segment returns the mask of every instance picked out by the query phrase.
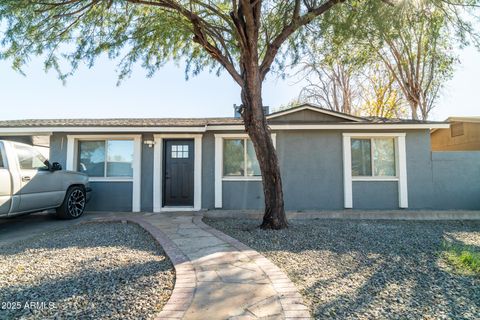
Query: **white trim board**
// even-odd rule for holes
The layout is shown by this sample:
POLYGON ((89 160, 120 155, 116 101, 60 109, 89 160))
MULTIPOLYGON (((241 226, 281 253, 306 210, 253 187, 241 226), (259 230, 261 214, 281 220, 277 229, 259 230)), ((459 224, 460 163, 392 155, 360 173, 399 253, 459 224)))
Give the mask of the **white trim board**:
MULTIPOLYGON (((354 123, 349 124, 275 124, 268 125, 271 130, 394 130, 417 129, 449 128, 449 124, 376 124, 354 123)), ((209 125, 206 131, 244 131, 245 127, 242 125, 209 125)))
MULTIPOLYGON (((187 132, 202 133, 208 131, 246 131, 243 124, 237 125, 210 125, 198 127, 32 127, 26 128, 20 127, 4 128, 0 128, 0 135, 45 135, 49 135, 55 132, 90 133, 96 133, 100 132, 109 133, 138 133, 151 132, 149 133, 166 132, 179 132, 177 133, 187 132)), ((416 129, 444 129, 449 128, 450 124, 446 123, 418 124, 401 124, 357 123, 349 123, 345 124, 272 124, 268 127, 273 130, 366 130, 393 130, 416 129)))
MULTIPOLYGON (((238 182, 257 181, 262 181, 262 178, 257 176, 251 177, 223 177, 223 140, 226 138, 239 138, 237 139, 249 138, 249 135, 245 133, 224 133, 220 134, 215 134, 215 151, 214 188, 214 198, 215 208, 223 208, 223 181, 234 181, 238 182)), ((275 148, 276 146, 276 133, 272 133, 271 137, 275 148)))
POLYGON ((398 190, 399 208, 408 208, 408 193, 407 180, 406 157, 406 143, 405 141, 406 133, 343 133, 343 165, 344 187, 344 208, 353 208, 353 195, 352 186, 354 181, 366 181, 374 183, 381 181, 397 181, 398 185, 398 190), (391 137, 395 138, 395 162, 397 177, 352 177, 351 168, 351 137, 360 138, 368 138, 391 137))
POLYGON ((141 164, 142 142, 142 135, 111 135, 67 135, 67 148, 66 169, 69 170, 76 171, 78 154, 78 141, 93 140, 133 140, 134 144, 134 150, 132 167, 133 169, 133 175, 131 179, 120 178, 96 177, 89 178, 89 181, 94 182, 106 182, 110 183, 121 182, 132 182, 132 212, 141 212, 141 164))
POLYGON ((154 134, 154 168, 153 177, 154 181, 153 186, 153 212, 176 211, 197 211, 201 210, 202 198, 202 142, 203 134, 176 133, 178 134, 170 133, 168 134, 154 134), (162 185, 163 173, 162 175, 163 161, 163 139, 194 139, 194 203, 193 207, 172 207, 170 206, 162 207, 162 198, 163 194, 162 185))

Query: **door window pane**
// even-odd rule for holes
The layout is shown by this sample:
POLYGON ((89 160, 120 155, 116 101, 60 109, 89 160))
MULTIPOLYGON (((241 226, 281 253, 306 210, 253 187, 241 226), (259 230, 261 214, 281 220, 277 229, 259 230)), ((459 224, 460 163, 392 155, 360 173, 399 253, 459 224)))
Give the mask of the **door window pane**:
POLYGON ((371 139, 351 139, 351 146, 352 168, 352 176, 372 176, 371 155, 371 139))
POLYGON ((172 145, 171 150, 171 158, 181 158, 188 159, 189 157, 189 146, 187 145, 172 145))
POLYGON ((77 170, 86 174, 91 177, 104 177, 105 173, 105 141, 78 141, 79 149, 79 161, 77 170))
POLYGON ((46 164, 47 160, 37 151, 31 147, 19 145, 15 145, 16 152, 21 169, 28 170, 37 170, 35 169, 45 170, 49 168, 46 164))
POLYGON ((374 147, 373 149, 374 173, 375 176, 396 176, 395 167, 395 157, 394 138, 380 138, 378 139, 373 139, 374 147))
POLYGON ((260 176, 261 174, 260 168, 259 165, 254 148, 253 144, 251 140, 247 140, 247 176, 260 176))
POLYGON ((4 168, 4 165, 3 156, 0 148, 0 168, 4 168))
POLYGON ((223 158, 223 176, 244 176, 244 139, 224 139, 223 158))
POLYGON ((111 140, 107 142, 107 177, 133 177, 133 170, 132 166, 133 160, 133 140, 111 140))

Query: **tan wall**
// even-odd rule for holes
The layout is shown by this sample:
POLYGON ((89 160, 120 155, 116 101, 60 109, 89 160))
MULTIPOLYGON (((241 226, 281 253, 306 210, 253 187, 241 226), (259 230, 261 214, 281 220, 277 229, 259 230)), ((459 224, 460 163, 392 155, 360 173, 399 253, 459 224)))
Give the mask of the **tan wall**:
POLYGON ((470 123, 464 122, 463 124, 464 134, 459 136, 451 137, 451 129, 438 129, 433 132, 431 136, 432 151, 465 151, 480 150, 480 123, 470 123))

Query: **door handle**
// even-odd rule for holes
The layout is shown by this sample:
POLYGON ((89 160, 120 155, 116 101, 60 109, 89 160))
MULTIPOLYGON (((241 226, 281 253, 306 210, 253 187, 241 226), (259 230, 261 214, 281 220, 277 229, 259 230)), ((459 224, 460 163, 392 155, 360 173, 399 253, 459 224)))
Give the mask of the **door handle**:
POLYGON ((22 180, 23 182, 27 182, 31 180, 31 177, 29 176, 22 176, 22 180))

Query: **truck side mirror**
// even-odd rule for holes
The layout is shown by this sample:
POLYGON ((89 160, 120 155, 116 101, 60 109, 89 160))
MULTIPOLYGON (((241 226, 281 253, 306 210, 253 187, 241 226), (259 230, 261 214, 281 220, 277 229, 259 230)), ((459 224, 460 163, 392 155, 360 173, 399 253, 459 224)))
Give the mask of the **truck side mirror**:
POLYGON ((53 162, 51 165, 51 171, 58 171, 62 170, 62 168, 61 164, 57 162, 53 162))

